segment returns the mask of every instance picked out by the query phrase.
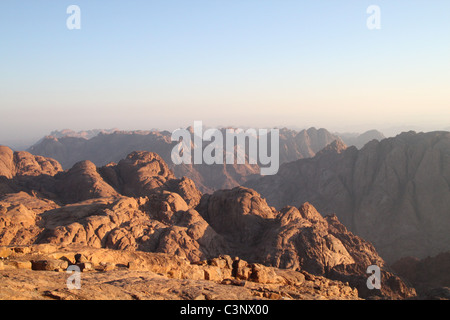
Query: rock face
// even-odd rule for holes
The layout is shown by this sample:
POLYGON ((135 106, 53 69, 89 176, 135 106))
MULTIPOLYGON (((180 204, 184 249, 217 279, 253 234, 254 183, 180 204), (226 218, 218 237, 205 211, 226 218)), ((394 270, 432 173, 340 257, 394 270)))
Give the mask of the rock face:
POLYGON ((379 142, 373 141, 367 144, 360 150, 352 147, 334 152, 324 152, 311 159, 304 159, 282 165, 277 175, 264 177, 246 184, 266 198, 269 204, 279 208, 289 205, 299 206, 309 200, 322 214, 336 214, 340 221, 353 232, 372 242, 383 257, 390 263, 404 256, 413 256, 421 258, 439 253, 450 249, 450 184, 450 132, 417 133, 409 132, 379 142))
MULTIPOLYGON (((93 132, 82 132, 78 133, 68 130, 61 132, 54 132, 49 136, 42 139, 28 150, 33 154, 54 158, 60 162, 65 169, 70 168, 78 162, 86 160, 92 161, 97 166, 105 166, 112 162, 118 162, 132 152, 136 150, 143 150, 153 152, 161 156, 178 178, 187 177, 194 181, 198 189, 204 192, 212 192, 219 189, 233 188, 242 184, 260 173, 259 165, 207 165, 203 164, 191 165, 184 164, 180 165, 173 165, 171 158, 171 152, 176 143, 171 141, 171 133, 167 131, 139 131, 127 132, 114 130, 108 131, 101 131, 97 130, 98 134, 93 137, 93 132)), ((280 132, 280 163, 292 161, 313 156, 324 147, 336 140, 341 141, 339 137, 330 133, 326 130, 311 128, 307 130, 297 131, 282 128, 280 132)), ((223 134, 226 129, 222 129, 223 134)))
MULTIPOLYGON (((323 218, 310 203, 305 203, 298 207, 285 207, 280 211, 268 206, 265 200, 255 191, 247 188, 239 187, 229 190, 220 190, 211 195, 202 195, 188 178, 177 179, 158 155, 148 152, 133 152, 117 164, 110 164, 102 168, 97 168, 89 161, 80 162, 67 171, 45 176, 44 181, 40 175, 31 175, 24 181, 13 176, 10 180, 14 187, 27 192, 3 194, 0 199, 0 245, 5 246, 20 246, 45 245, 66 247, 75 245, 98 249, 113 249, 122 252, 145 252, 160 253, 178 257, 194 263, 211 260, 204 271, 207 280, 226 280, 223 274, 231 273, 230 277, 240 280, 270 283, 279 280, 271 267, 304 272, 335 281, 346 281, 364 297, 375 295, 394 298, 404 298, 414 294, 413 290, 409 289, 394 275, 384 270, 384 262, 369 243, 349 232, 335 217, 323 218), (370 263, 381 266, 386 285, 381 290, 368 292, 360 291, 367 276, 364 271, 370 263), (230 262, 228 258, 214 259, 224 255, 241 258, 230 262)), ((60 268, 53 262, 44 262, 36 258, 31 267, 37 269, 60 268)), ((286 272, 294 283, 300 276, 286 272)), ((131 261, 130 268, 139 268, 139 262, 131 261)), ((90 262, 77 259, 77 264, 90 262)), ((108 268, 105 260, 104 269, 108 268)))

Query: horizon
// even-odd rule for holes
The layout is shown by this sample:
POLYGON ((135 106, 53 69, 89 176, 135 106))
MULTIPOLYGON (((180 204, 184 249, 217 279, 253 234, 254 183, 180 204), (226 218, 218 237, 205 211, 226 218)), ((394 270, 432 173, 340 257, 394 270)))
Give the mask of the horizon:
POLYGON ((211 126, 251 127, 324 128, 331 132, 363 132, 374 129, 389 137, 404 131, 438 131, 450 129, 450 95, 446 92, 450 86, 450 45, 447 40, 450 29, 450 2, 402 1, 346 1, 335 3, 320 1, 288 1, 281 3, 273 0, 236 2, 215 1, 138 1, 131 3, 113 1, 106 4, 99 1, 19 1, 5 0, 0 3, 0 35, 2 39, 0 89, 1 118, 0 123, 0 144, 24 147, 30 146, 52 131, 70 128, 76 132, 96 128, 119 128, 124 131, 157 129, 166 130, 189 126, 197 119, 211 126), (68 30, 66 23, 68 18, 67 9, 72 4, 78 5, 81 13, 81 30, 68 30), (369 30, 366 23, 370 16, 366 11, 370 5, 379 5, 381 29, 369 30))
MULTIPOLYGON (((72 134, 79 134, 100 131, 85 139, 89 140, 98 135, 101 131, 105 131, 105 134, 112 134, 117 132, 121 133, 124 132, 128 133, 145 132, 163 132, 165 131, 170 132, 179 129, 187 129, 193 126, 191 124, 183 127, 179 127, 172 130, 156 128, 148 129, 143 129, 127 130, 116 128, 101 129, 97 128, 85 130, 73 130, 69 128, 58 130, 54 130, 35 139, 31 140, 15 139, 9 140, 9 143, 4 143, 0 140, 0 146, 5 146, 10 148, 15 151, 25 151, 37 144, 45 138, 54 136, 58 139, 62 137, 56 137, 55 135, 60 134, 64 137, 71 136, 64 132, 68 131, 72 134)), ((412 131, 416 133, 445 132, 450 132, 450 127, 448 128, 433 130, 422 130, 419 128, 409 127, 405 127, 404 130, 399 128, 391 128, 391 134, 388 135, 384 132, 377 129, 371 129, 364 131, 333 131, 326 129, 328 128, 313 126, 304 128, 292 126, 271 126, 270 129, 286 129, 298 132, 305 130, 313 129, 320 130, 325 129, 331 134, 342 137, 347 136, 358 136, 372 131, 376 131, 382 134, 385 139, 392 138, 404 133, 412 131)), ((247 130, 251 127, 235 126, 214 126, 204 125, 204 129, 210 128, 225 129, 230 128, 247 130)), ((253 129, 262 129, 262 127, 256 127, 253 129)))

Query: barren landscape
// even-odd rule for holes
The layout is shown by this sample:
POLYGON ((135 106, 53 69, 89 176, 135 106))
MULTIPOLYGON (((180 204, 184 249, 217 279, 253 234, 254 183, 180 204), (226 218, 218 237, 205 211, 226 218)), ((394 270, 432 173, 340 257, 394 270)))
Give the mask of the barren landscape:
MULTIPOLYGON (((175 176, 166 163, 158 154, 147 151, 134 151, 118 162, 97 168, 91 161, 80 161, 67 171, 55 160, 25 152, 16 152, 2 146, 0 156, 1 189, 0 208, 0 242, 3 261, 0 266, 5 285, 0 290, 3 299, 143 299, 371 299, 412 299, 430 296, 430 291, 448 285, 448 279, 435 279, 428 286, 426 277, 418 293, 413 285, 415 278, 403 279, 385 261, 372 244, 348 230, 333 213, 323 217, 311 203, 286 200, 289 193, 282 187, 293 184, 274 176, 252 180, 252 184, 268 195, 269 203, 255 190, 240 186, 203 195, 190 178, 175 176), (70 265, 79 266, 83 272, 83 290, 69 290, 66 285, 67 274, 62 272, 70 265), (381 267, 381 290, 369 290, 366 269, 370 264, 381 267), (268 192, 266 185, 276 189, 268 192), (266 183, 269 178, 278 181, 266 183), (275 207, 268 206, 275 200, 275 207)), ((281 168, 280 175, 289 167, 307 160, 328 169, 329 163, 342 168, 335 160, 321 160, 333 157, 342 158, 346 152, 359 152, 348 148, 338 139, 327 146, 312 158, 288 163, 281 168)), ((438 159, 448 159, 450 137, 448 133, 431 133, 438 159)), ((341 214, 330 195, 322 201, 311 198, 324 208, 331 207, 341 214)), ((437 174, 445 182, 449 162, 443 160, 437 174)), ((443 232, 440 244, 442 251, 448 250, 450 244, 443 232)), ((429 231, 437 237, 437 231, 445 225, 444 215, 437 226, 429 231)), ((395 260, 408 257, 407 252, 398 250, 395 260)), ((389 241, 389 229, 384 229, 383 241, 389 241)), ((418 231, 410 229, 404 236, 414 237, 418 231)), ((448 194, 433 194, 429 196, 449 199, 448 194)), ((428 206, 435 215, 439 213, 431 201, 428 206)), ((306 182, 305 178, 296 179, 290 170, 289 179, 306 182)), ((445 289, 440 289, 439 298, 448 297, 445 289)), ((446 202, 434 203, 447 211, 446 202)), ((418 229, 434 227, 416 223, 418 229)), ((348 187, 334 186, 335 190, 345 191, 348 187)), ((396 211, 396 219, 400 219, 402 211, 396 211)), ((401 229, 405 223, 389 227, 401 229)), ((414 248, 420 250, 420 241, 414 248)))
POLYGON ((79 305, 57 313, 41 305, 53 300, 114 300, 113 307, 128 311, 125 317, 228 316, 256 315, 279 319, 290 316, 303 317, 307 308, 317 317, 329 310, 335 318, 343 305, 343 316, 368 316, 394 301, 410 301, 409 311, 423 300, 450 300, 450 60, 449 23, 450 1, 347 1, 207 0, 61 1, 1 0, 0 5, 0 294, 3 310, 28 311, 45 316, 93 316, 79 305), (39 301, 39 307, 21 307, 14 300, 39 301), (365 304, 364 313, 355 313, 349 304, 365 304), (123 300, 147 300, 126 307, 116 302, 123 300), (134 310, 136 304, 147 309, 142 313, 134 310), (316 304, 310 310, 301 301, 316 304))

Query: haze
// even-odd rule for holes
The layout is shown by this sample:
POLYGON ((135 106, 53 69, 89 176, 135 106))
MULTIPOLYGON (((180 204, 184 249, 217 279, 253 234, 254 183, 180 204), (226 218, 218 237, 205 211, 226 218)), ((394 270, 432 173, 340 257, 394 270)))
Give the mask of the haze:
POLYGON ((125 130, 186 127, 198 119, 211 126, 223 125, 269 127, 324 127, 331 131, 362 131, 376 128, 388 135, 403 130, 441 130, 450 127, 450 41, 450 1, 432 1, 290 1, 260 0, 238 1, 199 0, 195 1, 47 1, 2 0, 0 4, 0 144, 31 143, 54 130, 69 128, 76 130, 99 128, 119 128, 125 130), (369 30, 366 25, 368 6, 373 4, 381 7, 381 30, 369 30), (81 30, 67 30, 67 6, 77 4, 81 10, 81 30))

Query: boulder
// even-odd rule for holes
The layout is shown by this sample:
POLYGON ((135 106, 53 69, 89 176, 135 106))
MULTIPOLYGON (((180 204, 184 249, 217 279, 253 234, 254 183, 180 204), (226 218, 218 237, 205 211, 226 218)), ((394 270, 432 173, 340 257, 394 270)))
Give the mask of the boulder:
POLYGON ((65 271, 68 267, 69 265, 67 261, 52 259, 48 259, 46 260, 35 260, 31 261, 32 265, 32 270, 41 271, 65 271))
POLYGON ((248 280, 251 281, 264 284, 268 284, 279 283, 281 282, 281 278, 277 275, 273 268, 267 267, 263 265, 254 263, 250 265, 251 270, 251 274, 248 280))

